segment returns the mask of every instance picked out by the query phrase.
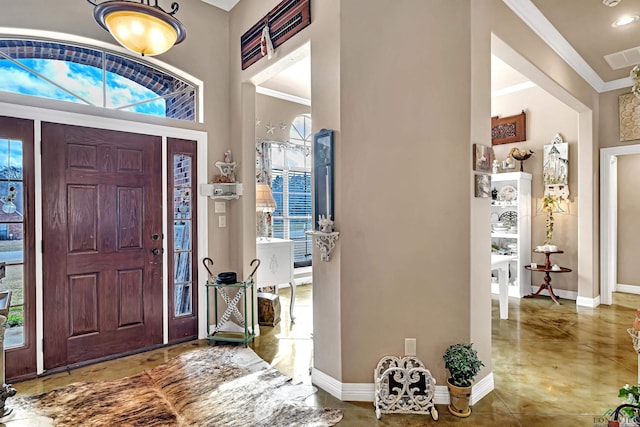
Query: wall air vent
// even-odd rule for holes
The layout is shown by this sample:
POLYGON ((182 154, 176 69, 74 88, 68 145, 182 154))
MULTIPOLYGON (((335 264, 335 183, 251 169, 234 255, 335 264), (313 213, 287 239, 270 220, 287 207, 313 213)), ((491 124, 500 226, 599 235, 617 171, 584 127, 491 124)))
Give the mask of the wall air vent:
POLYGON ((636 65, 636 64, 640 63, 640 46, 610 54, 604 56, 604 58, 611 68, 614 70, 636 65))
POLYGON ((311 23, 311 11, 310 0, 284 0, 257 23, 241 36, 241 55, 242 71, 263 57, 261 50, 261 39, 263 28, 268 25, 271 39, 274 49, 281 45, 287 40, 299 32, 311 23))

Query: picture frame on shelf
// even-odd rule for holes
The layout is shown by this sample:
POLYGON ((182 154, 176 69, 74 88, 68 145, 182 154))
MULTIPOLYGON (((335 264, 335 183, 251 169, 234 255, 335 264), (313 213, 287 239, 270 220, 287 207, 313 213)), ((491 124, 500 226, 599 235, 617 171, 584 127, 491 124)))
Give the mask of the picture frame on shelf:
POLYGON ((473 144, 473 170, 481 172, 489 172, 491 169, 492 162, 494 158, 493 148, 482 144, 473 144))
POLYGON ((475 174, 475 197, 480 198, 491 198, 491 174, 475 174))
POLYGON ((500 118, 497 116, 491 117, 491 137, 492 145, 496 145, 517 142, 521 142, 526 140, 526 114, 524 109, 521 114, 500 118))

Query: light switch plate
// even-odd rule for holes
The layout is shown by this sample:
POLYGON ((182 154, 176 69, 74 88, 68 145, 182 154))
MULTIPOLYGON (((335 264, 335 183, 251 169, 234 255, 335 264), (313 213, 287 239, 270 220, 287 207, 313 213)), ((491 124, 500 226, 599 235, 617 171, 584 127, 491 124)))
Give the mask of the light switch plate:
POLYGON ((219 227, 222 228, 226 227, 226 216, 223 215, 218 217, 219 221, 219 227))
POLYGON ((216 202, 215 201, 214 206, 215 213, 225 213, 226 211, 226 203, 224 202, 216 202))
POLYGON ((414 338, 405 338, 405 356, 416 356, 417 344, 417 340, 414 338))

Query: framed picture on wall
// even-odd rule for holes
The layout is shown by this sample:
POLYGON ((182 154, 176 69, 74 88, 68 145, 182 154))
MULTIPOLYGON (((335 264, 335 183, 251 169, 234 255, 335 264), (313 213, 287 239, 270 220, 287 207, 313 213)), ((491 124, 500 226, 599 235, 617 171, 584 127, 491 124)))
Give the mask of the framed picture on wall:
POLYGON ((487 174, 475 174, 475 197, 482 198, 489 198, 491 195, 491 175, 487 174))
POLYGON ((491 168, 492 161, 494 156, 492 147, 480 144, 473 144, 473 170, 483 172, 489 172, 491 168))
POLYGON ((314 208, 315 216, 315 229, 319 231, 318 219, 322 216, 335 220, 334 215, 334 207, 333 154, 334 134, 333 130, 323 129, 314 135, 314 174, 315 184, 314 192, 315 204, 314 208))

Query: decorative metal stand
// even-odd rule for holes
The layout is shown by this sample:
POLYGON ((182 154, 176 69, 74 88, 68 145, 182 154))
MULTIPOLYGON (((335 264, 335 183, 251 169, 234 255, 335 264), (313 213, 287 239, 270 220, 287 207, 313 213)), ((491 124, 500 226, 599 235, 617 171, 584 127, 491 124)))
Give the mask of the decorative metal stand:
POLYGON ((379 362, 374 372, 375 390, 375 400, 374 404, 377 418, 380 419, 383 413, 421 414, 430 414, 434 420, 438 420, 438 412, 433 401, 436 382, 430 372, 418 358, 413 356, 407 356, 400 358, 393 356, 385 356, 379 362))
POLYGON ((330 232, 306 231, 305 233, 313 237, 317 248, 321 250, 321 261, 328 262, 332 251, 335 247, 335 243, 339 237, 339 232, 334 231, 330 232))

